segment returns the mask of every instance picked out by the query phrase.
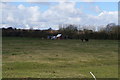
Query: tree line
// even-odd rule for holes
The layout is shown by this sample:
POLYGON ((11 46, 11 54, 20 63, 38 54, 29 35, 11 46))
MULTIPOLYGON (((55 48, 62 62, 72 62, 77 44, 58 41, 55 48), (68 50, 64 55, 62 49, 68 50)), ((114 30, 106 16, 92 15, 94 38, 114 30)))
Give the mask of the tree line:
POLYGON ((40 30, 26 29, 28 30, 24 29, 18 29, 11 27, 6 28, 2 28, 2 36, 5 37, 37 37, 43 39, 47 39, 48 36, 53 36, 58 34, 62 34, 62 39, 80 39, 84 38, 93 39, 107 39, 116 40, 120 39, 119 37, 120 33, 120 26, 118 25, 116 25, 112 23, 108 24, 105 28, 98 31, 88 30, 90 29, 85 29, 79 30, 76 26, 72 25, 71 24, 66 27, 62 27, 58 29, 60 30, 53 30, 50 28, 46 30, 40 30))

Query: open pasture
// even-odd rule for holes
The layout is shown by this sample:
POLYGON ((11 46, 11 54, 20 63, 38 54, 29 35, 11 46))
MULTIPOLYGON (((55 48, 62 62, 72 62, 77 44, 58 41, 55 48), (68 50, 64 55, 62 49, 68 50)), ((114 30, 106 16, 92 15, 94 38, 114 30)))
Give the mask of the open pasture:
POLYGON ((89 72, 93 72, 96 77, 99 78, 117 78, 118 76, 118 41, 114 40, 91 40, 88 42, 83 42, 80 40, 42 40, 38 38, 30 38, 10 37, 3 37, 3 62, 2 64, 3 68, 2 75, 3 73, 3 78, 24 78, 28 77, 35 78, 90 78, 92 77, 89 72))

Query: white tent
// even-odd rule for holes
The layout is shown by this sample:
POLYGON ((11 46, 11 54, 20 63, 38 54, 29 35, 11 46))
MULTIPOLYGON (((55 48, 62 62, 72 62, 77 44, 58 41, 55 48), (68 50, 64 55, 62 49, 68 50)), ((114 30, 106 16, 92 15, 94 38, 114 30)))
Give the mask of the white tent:
POLYGON ((55 37, 59 37, 63 34, 59 34, 55 37))

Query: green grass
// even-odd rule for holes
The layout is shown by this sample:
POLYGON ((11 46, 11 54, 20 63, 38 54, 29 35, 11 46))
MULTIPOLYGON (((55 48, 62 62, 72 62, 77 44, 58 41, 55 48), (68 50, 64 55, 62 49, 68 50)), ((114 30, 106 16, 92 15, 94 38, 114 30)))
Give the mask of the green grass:
POLYGON ((118 42, 115 40, 90 40, 90 42, 82 42, 79 40, 42 40, 38 38, 27 38, 11 37, 13 38, 8 37, 4 37, 3 40, 3 61, 2 66, 3 64, 3 70, 2 75, 3 73, 3 78, 24 78, 28 77, 35 78, 89 78, 93 77, 89 74, 89 72, 93 72, 96 77, 99 78, 118 78, 118 42))

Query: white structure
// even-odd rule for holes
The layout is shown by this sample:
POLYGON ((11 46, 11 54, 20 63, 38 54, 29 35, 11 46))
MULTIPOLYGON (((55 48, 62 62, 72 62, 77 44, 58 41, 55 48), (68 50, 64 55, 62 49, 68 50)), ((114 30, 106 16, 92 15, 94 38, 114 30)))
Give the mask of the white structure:
POLYGON ((57 38, 62 36, 62 34, 59 34, 56 36, 57 38))

